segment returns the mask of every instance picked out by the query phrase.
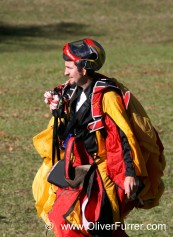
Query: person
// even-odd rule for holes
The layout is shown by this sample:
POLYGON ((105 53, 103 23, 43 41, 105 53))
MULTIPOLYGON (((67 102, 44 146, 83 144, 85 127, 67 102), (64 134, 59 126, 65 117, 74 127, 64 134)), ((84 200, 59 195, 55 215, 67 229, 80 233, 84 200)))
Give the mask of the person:
POLYGON ((157 202, 163 192, 163 184, 160 180, 161 173, 159 174, 161 167, 159 166, 156 176, 159 183, 155 180, 152 188, 153 194, 149 191, 152 180, 148 181, 148 171, 147 163, 141 151, 141 149, 130 122, 126 108, 129 102, 129 93, 123 94, 117 81, 107 77, 97 72, 104 64, 106 57, 103 47, 96 41, 88 38, 77 41, 65 44, 63 48, 63 57, 65 61, 65 76, 69 78, 66 83, 57 87, 52 91, 45 93, 45 100, 49 104, 54 116, 51 120, 47 129, 38 135, 34 137, 34 145, 42 157, 44 157, 44 163, 37 173, 33 185, 33 191, 36 202, 36 207, 39 215, 47 222, 51 222, 56 236, 80 237, 85 236, 101 237, 108 236, 128 236, 124 227, 124 219, 131 210, 135 207, 144 205, 145 200, 156 200, 154 206, 159 204, 157 202), (51 172, 55 169, 59 167, 59 172, 55 178, 55 183, 49 180, 51 172), (51 170, 53 159, 54 169, 51 170), (53 139, 53 147, 50 146, 53 139), (65 163, 60 164, 64 159, 65 163))

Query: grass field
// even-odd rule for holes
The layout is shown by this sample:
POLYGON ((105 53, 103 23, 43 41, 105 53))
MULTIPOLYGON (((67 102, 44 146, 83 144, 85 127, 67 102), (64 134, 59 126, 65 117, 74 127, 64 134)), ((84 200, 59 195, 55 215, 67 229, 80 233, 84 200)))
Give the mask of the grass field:
MULTIPOLYGON (((33 179, 42 161, 32 145, 32 137, 41 131, 46 127, 51 115, 48 108, 43 102, 43 93, 47 90, 66 80, 63 75, 64 65, 62 58, 62 46, 67 42, 85 37, 91 37, 101 42, 107 53, 107 60, 101 72, 111 77, 115 77, 126 84, 140 100, 150 116, 164 143, 167 165, 165 171, 164 180, 166 188, 159 207, 146 211, 134 210, 126 220, 126 223, 151 224, 166 224, 168 230, 128 230, 129 236, 155 237, 172 236, 173 228, 172 210, 173 206, 172 196, 173 188, 173 151, 172 147, 173 127, 173 2, 169 0, 135 0, 131 1, 125 0, 107 0, 93 1, 89 0, 75 1, 67 0, 63 1, 57 0, 48 1, 44 0, 19 1, 15 0, 0 0, 0 7, 0 138, 0 180, 1 184, 0 201, 0 237, 40 237, 45 236, 45 227, 43 222, 37 217, 31 188, 33 179)), ((54 236, 50 231, 47 236, 54 236)))

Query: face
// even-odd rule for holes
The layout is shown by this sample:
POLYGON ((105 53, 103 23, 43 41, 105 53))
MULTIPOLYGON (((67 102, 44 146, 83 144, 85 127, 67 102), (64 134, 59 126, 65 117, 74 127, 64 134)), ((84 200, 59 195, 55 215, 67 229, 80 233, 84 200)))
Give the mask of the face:
POLYGON ((85 84, 86 82, 86 70, 84 68, 80 69, 79 70, 73 61, 65 61, 65 76, 67 76, 69 78, 70 82, 70 84, 75 84, 79 86, 81 86, 85 84))

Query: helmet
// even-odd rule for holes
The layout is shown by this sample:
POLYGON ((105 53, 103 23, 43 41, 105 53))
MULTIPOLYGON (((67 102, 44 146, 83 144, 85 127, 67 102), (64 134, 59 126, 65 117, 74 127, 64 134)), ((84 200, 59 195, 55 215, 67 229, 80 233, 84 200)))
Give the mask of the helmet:
POLYGON ((100 69, 103 65, 106 57, 105 52, 102 46, 97 42, 91 39, 87 38, 85 38, 85 39, 69 43, 65 44, 63 50, 63 57, 65 61, 74 61, 77 66, 87 69, 90 69, 96 71, 100 69))

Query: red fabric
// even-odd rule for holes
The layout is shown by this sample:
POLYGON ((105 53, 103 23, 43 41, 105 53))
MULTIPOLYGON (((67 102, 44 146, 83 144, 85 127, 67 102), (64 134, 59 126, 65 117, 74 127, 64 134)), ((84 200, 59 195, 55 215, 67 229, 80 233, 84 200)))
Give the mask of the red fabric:
POLYGON ((83 141, 75 141, 73 150, 74 152, 75 158, 75 162, 74 160, 73 166, 85 165, 86 164, 91 164, 93 163, 93 159, 87 152, 84 145, 83 141))
POLYGON ((107 160, 106 171, 108 175, 117 185, 117 192, 121 205, 122 209, 125 204, 126 195, 124 189, 125 172, 126 168, 123 155, 124 156, 122 147, 121 140, 118 130, 115 124, 112 120, 107 114, 105 117, 105 128, 107 132, 106 143, 107 156, 107 160))
MULTIPOLYGON (((108 115, 106 115, 105 118, 104 122, 104 126, 107 132, 106 143, 107 158, 107 162, 106 171, 108 175, 119 187, 117 190, 120 201, 122 205, 121 204, 122 208, 125 201, 126 196, 124 190, 125 171, 126 169, 124 160, 124 156, 123 152, 122 145, 119 133, 115 123, 112 121, 108 115)), ((95 118, 103 115, 102 106, 102 98, 104 93, 102 92, 107 89, 107 85, 103 86, 100 86, 94 87, 92 99, 92 114, 93 118, 95 118)), ((127 98, 129 99, 129 94, 127 94, 128 96, 127 98)), ((129 100, 127 100, 127 105, 129 101, 129 100)))
MULTIPOLYGON (((80 186, 76 188, 58 188, 56 195, 57 197, 51 211, 48 215, 50 222, 53 224, 54 228, 53 227, 54 232, 57 237, 81 237, 85 236, 81 232, 74 230, 70 230, 70 228, 66 229, 62 229, 62 225, 67 224, 66 220, 66 216, 67 216, 71 213, 73 205, 80 195, 80 205, 82 206, 83 201, 88 197, 88 202, 85 209, 85 216, 89 222, 94 222, 98 221, 100 214, 102 202, 103 194, 103 186, 101 178, 98 171, 96 169, 94 175, 93 177, 92 175, 88 183, 88 186, 90 185, 91 189, 91 192, 86 191, 88 190, 83 191, 80 186), (92 182, 93 179, 93 184, 92 182)), ((82 141, 76 142, 75 140, 74 145, 74 149, 73 151, 76 159, 73 165, 78 166, 84 164, 93 164, 93 158, 89 155, 85 149, 82 141)), ((86 189, 89 187, 84 187, 86 189)), ((68 153, 69 155, 69 150, 68 153)))
POLYGON ((65 178, 68 179, 69 179, 69 167, 70 163, 71 155, 73 148, 75 137, 71 137, 68 142, 66 149, 65 156, 65 178))
POLYGON ((77 198, 80 192, 80 190, 72 189, 71 188, 67 189, 63 189, 59 188, 57 191, 56 197, 57 197, 53 207, 51 211, 48 215, 50 221, 53 225, 53 229, 56 236, 59 237, 83 237, 84 235, 80 232, 72 230, 69 229, 71 228, 63 229, 64 224, 65 225, 68 224, 65 219, 64 216, 68 211, 77 198))
MULTIPOLYGON (((103 186, 101 178, 97 170, 95 172, 93 184, 91 192, 91 196, 89 198, 85 211, 85 215, 88 221, 93 222, 97 221, 99 217, 101 208, 102 195, 103 191, 103 186)), ((73 165, 75 166, 87 164, 91 164, 94 162, 93 159, 87 152, 82 141, 76 141, 74 145, 74 148, 75 160, 73 165)))
POLYGON ((98 221, 100 214, 102 202, 103 192, 103 186, 102 181, 98 172, 99 171, 96 171, 95 176, 94 182, 92 188, 91 195, 89 199, 88 203, 85 210, 85 215, 88 221, 90 222, 94 222, 98 221))
POLYGON ((106 141, 107 159, 107 173, 111 179, 123 189, 124 185, 125 173, 125 169, 126 169, 124 160, 123 156, 123 151, 120 136, 118 130, 115 124, 110 118, 107 114, 105 117, 105 126, 107 133, 106 141))
POLYGON ((102 105, 101 100, 102 102, 103 93, 100 92, 103 90, 103 87, 94 87, 93 91, 93 95, 91 103, 92 112, 92 116, 95 117, 93 118, 101 116, 103 114, 102 109, 102 105))
POLYGON ((102 119, 99 119, 95 120, 95 121, 88 124, 87 129, 91 132, 93 132, 100 129, 104 127, 102 119))

